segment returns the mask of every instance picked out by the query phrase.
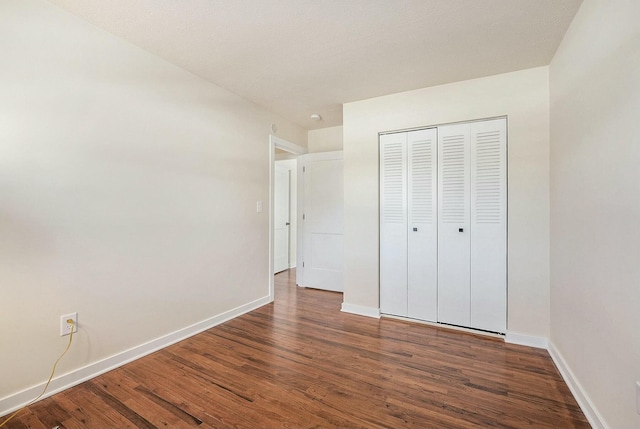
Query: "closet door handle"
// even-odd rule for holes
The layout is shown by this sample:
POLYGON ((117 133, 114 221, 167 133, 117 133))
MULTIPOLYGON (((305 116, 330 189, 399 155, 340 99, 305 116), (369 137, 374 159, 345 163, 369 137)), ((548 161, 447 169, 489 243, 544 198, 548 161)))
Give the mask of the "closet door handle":
POLYGON ((417 227, 413 227, 413 231, 416 232, 418 231, 418 228, 417 227))
POLYGON ((464 228, 459 228, 458 231, 460 232, 464 232, 464 228))

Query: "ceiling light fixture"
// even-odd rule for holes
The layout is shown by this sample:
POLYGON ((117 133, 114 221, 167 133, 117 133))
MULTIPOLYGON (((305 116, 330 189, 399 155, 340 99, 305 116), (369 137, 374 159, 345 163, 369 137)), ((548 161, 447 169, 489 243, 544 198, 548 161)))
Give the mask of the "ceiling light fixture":
POLYGON ((314 113, 310 115, 310 119, 313 121, 320 121, 322 119, 320 115, 321 114, 314 113))

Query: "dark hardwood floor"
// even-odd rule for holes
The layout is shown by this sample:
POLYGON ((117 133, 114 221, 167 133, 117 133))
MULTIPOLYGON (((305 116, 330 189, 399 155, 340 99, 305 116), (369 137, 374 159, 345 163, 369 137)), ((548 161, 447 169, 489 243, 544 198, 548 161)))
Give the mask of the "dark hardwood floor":
POLYGON ((273 303, 30 406, 8 424, 9 428, 125 428, 186 427, 303 428, 335 427, 404 428, 456 427, 585 428, 589 425, 545 350, 507 344, 499 340, 446 329, 388 319, 378 320, 339 312, 342 294, 295 287, 295 272, 286 271, 276 276, 276 299, 273 303))

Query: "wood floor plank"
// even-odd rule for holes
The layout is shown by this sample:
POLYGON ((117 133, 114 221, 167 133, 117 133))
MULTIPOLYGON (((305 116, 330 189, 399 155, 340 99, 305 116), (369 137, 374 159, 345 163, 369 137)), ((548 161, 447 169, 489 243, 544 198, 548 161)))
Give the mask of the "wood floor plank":
POLYGON ((295 285, 295 269, 275 275, 276 301, 270 304, 32 405, 9 424, 9 428, 152 427, 181 428, 394 428, 454 427, 459 428, 493 427, 516 428, 589 428, 588 423, 546 351, 504 343, 501 339, 392 319, 373 319, 340 312, 342 294, 332 292, 300 288, 295 285))
MULTIPOLYGON (((64 400, 58 402, 72 417, 67 419, 62 422, 64 426, 70 429, 75 429, 101 427, 136 428, 137 426, 135 422, 122 415, 120 407, 114 407, 115 404, 97 395, 88 388, 89 381, 76 387, 63 392, 64 400)), ((48 399, 58 400, 53 397, 48 399)), ((150 427, 146 425, 142 427, 150 427)))

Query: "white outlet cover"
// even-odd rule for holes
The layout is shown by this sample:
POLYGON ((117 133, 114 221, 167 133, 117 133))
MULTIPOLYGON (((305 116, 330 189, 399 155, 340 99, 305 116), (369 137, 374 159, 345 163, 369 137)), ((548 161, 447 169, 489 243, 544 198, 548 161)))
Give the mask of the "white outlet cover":
POLYGON ((78 319, 77 312, 61 315, 60 318, 60 336, 70 335, 71 331, 71 326, 67 322, 68 319, 72 319, 74 321, 73 328, 73 333, 76 333, 78 329, 78 325, 77 320, 78 319))
POLYGON ((263 211, 263 206, 262 201, 257 201, 256 204, 256 212, 258 213, 262 213, 263 211))

